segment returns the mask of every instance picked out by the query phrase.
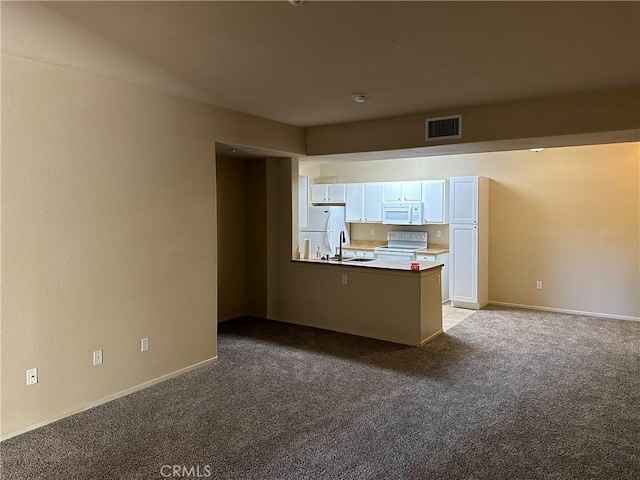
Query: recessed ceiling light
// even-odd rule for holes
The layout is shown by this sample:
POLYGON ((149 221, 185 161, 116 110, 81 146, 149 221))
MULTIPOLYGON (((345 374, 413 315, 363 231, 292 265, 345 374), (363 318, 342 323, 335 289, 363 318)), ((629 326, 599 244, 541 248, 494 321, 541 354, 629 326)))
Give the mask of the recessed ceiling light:
POLYGON ((531 148, 530 151, 536 153, 538 153, 544 150, 545 149, 541 147, 537 147, 535 148, 531 148))
POLYGON ((367 95, 363 93, 355 93, 357 94, 353 94, 352 97, 353 102, 358 103, 363 103, 366 101, 367 97, 367 95))
POLYGON ((298 6, 302 4, 305 1, 303 0, 288 0, 289 3, 294 6, 298 6))

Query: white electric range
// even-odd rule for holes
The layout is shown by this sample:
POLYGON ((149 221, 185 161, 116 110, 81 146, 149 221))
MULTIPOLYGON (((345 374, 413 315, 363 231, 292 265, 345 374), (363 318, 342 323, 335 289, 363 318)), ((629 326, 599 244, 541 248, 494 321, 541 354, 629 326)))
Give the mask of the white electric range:
POLYGON ((388 245, 374 248, 374 255, 376 259, 386 259, 404 261, 412 261, 414 258, 414 251, 427 248, 428 242, 428 236, 426 232, 389 231, 387 235, 388 245))

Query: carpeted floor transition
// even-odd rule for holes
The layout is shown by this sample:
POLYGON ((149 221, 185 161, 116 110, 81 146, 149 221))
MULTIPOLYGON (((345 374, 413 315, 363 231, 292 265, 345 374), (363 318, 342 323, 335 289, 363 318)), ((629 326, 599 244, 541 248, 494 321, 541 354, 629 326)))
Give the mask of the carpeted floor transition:
POLYGON ((236 320, 219 325, 219 362, 1 443, 3 479, 151 479, 174 478, 269 479, 635 479, 640 477, 640 323, 493 307, 477 312, 424 347, 409 347, 299 326, 252 319, 236 320))

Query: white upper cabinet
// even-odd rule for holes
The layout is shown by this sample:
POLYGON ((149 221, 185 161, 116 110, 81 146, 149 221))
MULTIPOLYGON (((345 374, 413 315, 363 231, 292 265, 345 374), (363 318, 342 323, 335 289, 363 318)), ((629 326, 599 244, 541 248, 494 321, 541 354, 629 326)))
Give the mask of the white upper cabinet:
POLYGON ((346 186, 343 184, 330 184, 327 186, 328 194, 328 201, 332 203, 345 203, 346 199, 346 186))
POLYGON ((418 202, 422 201, 422 186, 420 181, 413 181, 411 182, 402 182, 402 193, 403 201, 414 201, 418 202))
POLYGON ((365 222, 375 222, 382 223, 382 215, 383 183, 364 183, 364 216, 365 222))
POLYGON ((359 183, 357 184, 346 184, 346 221, 352 223, 382 222, 382 207, 383 183, 359 183))
POLYGON ((463 223, 478 224, 478 177, 452 177, 450 180, 450 223, 463 223))
POLYGON ((408 182, 388 182, 384 183, 383 202, 411 202, 413 201, 418 202, 422 201, 422 185, 420 181, 412 181, 408 182))
POLYGON ((448 223, 448 180, 431 180, 422 182, 423 214, 423 223, 428 224, 444 224, 448 223))
POLYGON ((327 201, 327 186, 325 185, 315 184, 310 186, 310 197, 311 203, 322 203, 327 201))
POLYGON ((401 182, 385 182, 383 189, 383 201, 386 202, 401 201, 402 193, 401 182))
POLYGON ((345 184, 315 184, 311 186, 311 203, 345 203, 346 195, 345 184))
POLYGON ((356 183, 358 184, 346 184, 346 222, 353 223, 360 223, 364 222, 364 184, 356 183))
POLYGON ((308 226, 308 176, 299 176, 298 191, 298 208, 299 224, 299 228, 304 228, 308 226))

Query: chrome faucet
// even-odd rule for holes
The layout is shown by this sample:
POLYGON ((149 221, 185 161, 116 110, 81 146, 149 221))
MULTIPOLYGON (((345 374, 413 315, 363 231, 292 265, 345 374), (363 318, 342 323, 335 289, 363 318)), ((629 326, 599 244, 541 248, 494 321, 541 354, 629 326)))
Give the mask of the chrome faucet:
POLYGON ((344 230, 340 230, 339 241, 339 246, 338 261, 343 261, 343 253, 342 246, 345 241, 346 243, 346 238, 344 230))

